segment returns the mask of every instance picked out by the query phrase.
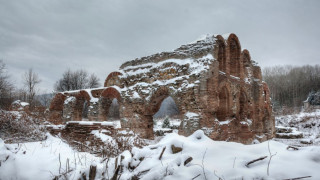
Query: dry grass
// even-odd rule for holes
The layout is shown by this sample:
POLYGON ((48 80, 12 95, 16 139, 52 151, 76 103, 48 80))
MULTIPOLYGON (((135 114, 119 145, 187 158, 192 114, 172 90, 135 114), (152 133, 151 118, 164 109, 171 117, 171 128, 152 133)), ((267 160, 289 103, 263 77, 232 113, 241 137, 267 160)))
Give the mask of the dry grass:
POLYGON ((15 143, 26 142, 42 140, 45 138, 45 129, 40 126, 41 119, 34 116, 26 112, 11 112, 0 110, 0 137, 7 143, 15 143))

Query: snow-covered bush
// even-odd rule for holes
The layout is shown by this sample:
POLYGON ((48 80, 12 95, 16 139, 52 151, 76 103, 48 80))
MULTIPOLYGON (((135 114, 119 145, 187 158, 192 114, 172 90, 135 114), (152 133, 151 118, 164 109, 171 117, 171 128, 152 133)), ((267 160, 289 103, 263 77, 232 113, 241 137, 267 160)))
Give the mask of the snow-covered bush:
MULTIPOLYGON (((230 179, 292 179, 296 177, 303 177, 307 176, 311 179, 319 179, 320 175, 318 168, 320 168, 319 160, 320 150, 318 146, 310 147, 301 147, 297 150, 288 149, 288 145, 283 144, 275 141, 270 141, 252 145, 245 145, 238 143, 219 141, 214 141, 205 135, 203 131, 199 130, 188 137, 185 137, 174 133, 168 134, 162 139, 158 143, 140 148, 134 148, 130 151, 125 151, 117 157, 113 158, 103 159, 100 163, 96 164, 97 170, 96 179, 118 179, 122 180, 133 179, 167 179, 196 179, 207 180, 230 179), (181 149, 176 153, 173 147, 181 149), (269 159, 272 154, 272 161, 269 159)), ((86 171, 89 172, 89 165, 86 171)))
POLYGON ((88 152, 104 158, 116 157, 117 156, 122 152, 127 150, 132 151, 130 150, 134 147, 142 147, 146 145, 147 145, 146 140, 141 138, 137 135, 135 134, 131 131, 126 135, 120 134, 123 132, 118 132, 113 136, 106 135, 105 132, 107 130, 93 130, 90 135, 85 139, 88 141, 83 142, 83 140, 72 137, 68 135, 66 136, 62 134, 62 138, 70 145, 75 149, 81 152, 88 152))
POLYGON ((320 105, 320 90, 316 92, 314 91, 309 93, 307 100, 311 105, 320 105))
POLYGON ((18 142, 33 141, 45 139, 44 128, 38 124, 40 124, 40 120, 36 118, 30 116, 28 113, 24 112, 11 111, 6 111, 0 110, 0 136, 4 141, 12 143, 13 142, 17 143, 18 142))
POLYGON ((170 124, 169 117, 166 117, 163 122, 162 127, 163 128, 170 128, 170 124))
POLYGON ((131 151, 133 147, 142 147, 147 144, 141 139, 137 136, 127 137, 123 137, 119 136, 121 137, 116 137, 111 140, 105 142, 104 147, 103 145, 101 150, 100 148, 101 155, 104 157, 115 157, 119 155, 121 153, 125 151, 131 151))

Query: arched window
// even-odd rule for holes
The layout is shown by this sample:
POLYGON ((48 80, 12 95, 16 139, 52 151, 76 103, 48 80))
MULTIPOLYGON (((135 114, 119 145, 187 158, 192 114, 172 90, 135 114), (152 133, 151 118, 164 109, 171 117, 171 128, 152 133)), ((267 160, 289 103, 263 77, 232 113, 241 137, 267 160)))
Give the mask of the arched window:
POLYGON ((240 44, 236 35, 232 34, 231 34, 228 39, 229 59, 230 65, 230 75, 238 77, 240 77, 240 57, 241 49, 240 44))
POLYGON ((240 120, 245 120, 247 118, 248 112, 248 102, 247 97, 245 93, 245 92, 242 91, 240 94, 239 103, 240 108, 239 109, 239 114, 240 120))
POLYGON ((219 95, 219 105, 218 110, 216 115, 218 120, 221 121, 223 121, 227 119, 229 114, 229 109, 230 105, 229 100, 229 95, 228 91, 226 87, 224 87, 220 90, 219 95))
POLYGON ((218 49, 218 58, 219 66, 219 70, 223 72, 226 72, 227 65, 226 58, 226 47, 225 42, 222 36, 218 35, 217 37, 217 41, 216 42, 218 46, 217 45, 218 49))

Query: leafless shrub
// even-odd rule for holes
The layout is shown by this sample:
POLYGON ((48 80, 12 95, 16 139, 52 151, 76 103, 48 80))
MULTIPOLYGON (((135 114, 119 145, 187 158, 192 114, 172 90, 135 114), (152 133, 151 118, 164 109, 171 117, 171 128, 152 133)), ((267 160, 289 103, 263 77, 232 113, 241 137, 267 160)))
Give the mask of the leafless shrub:
POLYGON ((104 143, 104 145, 100 147, 100 155, 103 157, 114 157, 118 155, 122 152, 126 150, 131 151, 133 147, 142 147, 146 145, 146 143, 138 136, 130 136, 126 137, 122 136, 117 136, 113 138, 115 140, 113 141, 109 141, 104 143))
POLYGON ((38 74, 34 72, 32 68, 31 67, 28 71, 27 70, 23 76, 23 81, 26 89, 28 100, 28 101, 30 104, 30 108, 32 109, 34 107, 35 103, 35 97, 38 92, 39 91, 37 86, 41 81, 38 74))
POLYGON ((63 134, 61 138, 62 138, 71 146, 79 151, 84 151, 92 153, 107 159, 111 157, 115 157, 122 153, 122 152, 127 150, 131 152, 132 148, 135 147, 142 147, 146 145, 147 145, 144 140, 139 137, 138 135, 126 136, 117 136, 112 137, 112 140, 109 140, 104 142, 92 135, 87 139, 89 143, 90 144, 83 143, 81 139, 75 141, 75 137, 68 136, 64 135, 63 134))
POLYGON ((45 137, 44 129, 40 125, 40 119, 35 118, 28 114, 29 113, 23 112, 16 113, 0 110, 0 135, 2 139, 6 142, 11 143, 15 143, 28 141, 32 141, 43 140, 45 137))

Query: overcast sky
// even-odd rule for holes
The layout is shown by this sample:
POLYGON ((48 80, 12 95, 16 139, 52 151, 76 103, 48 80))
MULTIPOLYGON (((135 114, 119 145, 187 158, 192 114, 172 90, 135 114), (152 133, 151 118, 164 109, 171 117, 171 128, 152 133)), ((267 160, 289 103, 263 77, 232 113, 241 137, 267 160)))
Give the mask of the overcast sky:
POLYGON ((319 64, 320 40, 319 36, 320 20, 320 0, 280 0, 252 1, 176 0, 69 0, 0 0, 0 58, 6 63, 10 76, 20 88, 22 75, 28 68, 32 68, 38 73, 42 80, 40 86, 43 91, 51 92, 55 81, 59 79, 64 71, 68 68, 75 70, 82 68, 99 76, 102 85, 108 73, 118 69, 120 65, 126 61, 164 51, 169 51, 194 40, 204 34, 221 34, 233 32, 239 37, 242 48, 246 48, 250 51, 252 59, 256 60, 262 67, 286 64, 299 65, 312 64, 319 64))

